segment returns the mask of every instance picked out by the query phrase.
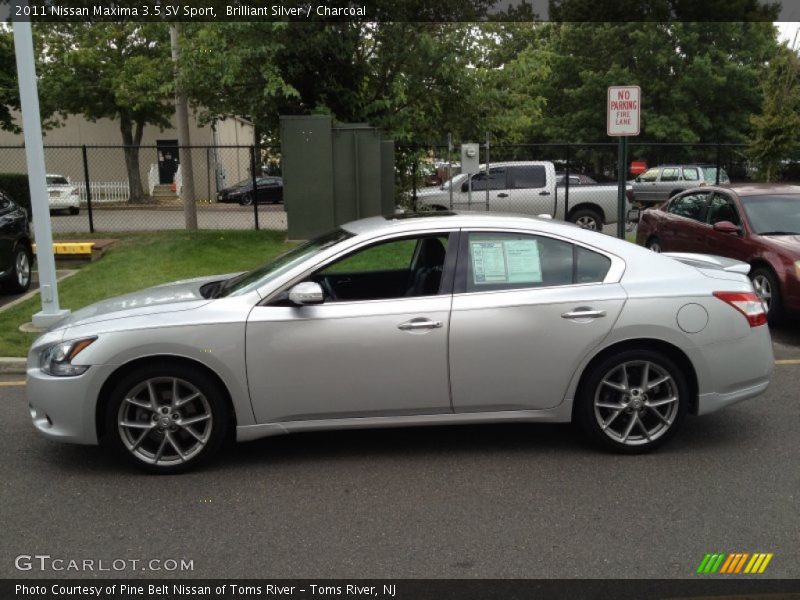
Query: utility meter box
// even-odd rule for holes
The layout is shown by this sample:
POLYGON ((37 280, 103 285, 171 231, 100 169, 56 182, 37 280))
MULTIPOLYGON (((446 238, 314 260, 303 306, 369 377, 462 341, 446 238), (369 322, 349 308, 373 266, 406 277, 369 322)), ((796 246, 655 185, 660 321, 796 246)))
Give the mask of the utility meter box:
POLYGON ((479 144, 474 143, 461 144, 461 172, 471 175, 479 172, 480 168, 480 149, 479 144))
POLYGON ((366 217, 391 214, 394 206, 394 142, 383 138, 380 130, 365 124, 350 124, 334 122, 329 116, 284 116, 280 117, 282 153, 282 174, 284 185, 284 202, 287 215, 288 239, 309 239, 350 221, 366 217))

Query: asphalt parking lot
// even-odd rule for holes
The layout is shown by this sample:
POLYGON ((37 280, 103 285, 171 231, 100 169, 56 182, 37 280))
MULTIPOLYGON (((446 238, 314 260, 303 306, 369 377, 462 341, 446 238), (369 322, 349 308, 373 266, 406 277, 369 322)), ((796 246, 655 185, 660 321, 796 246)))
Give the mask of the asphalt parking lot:
MULTIPOLYGON (((255 577, 634 578, 691 578, 706 552, 771 552, 775 555, 763 577, 800 577, 800 468, 800 434, 797 383, 800 378, 800 327, 774 331, 776 367, 773 384, 763 396, 706 417, 688 419, 680 435, 656 454, 628 457, 598 452, 566 425, 504 425, 300 434, 237 445, 202 471, 180 476, 145 476, 119 465, 97 448, 58 445, 40 438, 30 424, 20 376, 7 376, 0 384, 0 416, 5 428, 0 443, 2 487, 0 553, 0 577, 110 576, 106 573, 16 571, 13 560, 20 554, 46 554, 68 560, 111 560, 192 559, 193 571, 166 575, 181 577, 255 577)), ((164 571, 141 571, 139 567, 112 575, 134 577, 165 577, 164 571)))

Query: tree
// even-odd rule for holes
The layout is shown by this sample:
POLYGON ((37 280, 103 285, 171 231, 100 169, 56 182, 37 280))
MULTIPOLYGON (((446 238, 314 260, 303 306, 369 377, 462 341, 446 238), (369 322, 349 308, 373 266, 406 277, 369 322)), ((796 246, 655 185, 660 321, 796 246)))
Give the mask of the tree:
POLYGON ((751 144, 750 153, 757 164, 765 181, 772 182, 778 177, 782 160, 797 150, 800 137, 800 59, 797 52, 783 45, 779 52, 770 63, 763 77, 763 112, 753 117, 754 136, 751 144))
POLYGON ((15 59, 13 45, 13 37, 10 31, 0 28, 0 129, 4 129, 9 131, 18 132, 19 128, 15 123, 11 114, 13 110, 19 110, 19 99, 15 59))
POLYGON ((145 197, 141 179, 139 152, 145 125, 169 127, 174 108, 172 101, 173 73, 171 66, 168 27, 161 23, 127 22, 104 22, 100 23, 81 23, 47 24, 37 29, 40 51, 39 69, 41 102, 44 114, 80 114, 91 121, 103 118, 115 119, 119 124, 129 182, 131 202, 141 202, 145 197))

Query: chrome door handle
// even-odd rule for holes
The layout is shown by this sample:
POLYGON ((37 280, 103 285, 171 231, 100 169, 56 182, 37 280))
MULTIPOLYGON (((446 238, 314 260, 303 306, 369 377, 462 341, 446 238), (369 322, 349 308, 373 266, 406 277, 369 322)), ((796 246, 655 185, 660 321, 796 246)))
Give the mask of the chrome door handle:
POLYGON ((442 328, 442 321, 435 321, 427 319, 412 319, 412 320, 402 323, 397 326, 399 330, 412 330, 429 329, 442 328))
POLYGON ((564 313, 560 316, 565 319, 593 319, 607 316, 606 315, 606 312, 602 310, 580 309, 576 309, 576 310, 564 313))

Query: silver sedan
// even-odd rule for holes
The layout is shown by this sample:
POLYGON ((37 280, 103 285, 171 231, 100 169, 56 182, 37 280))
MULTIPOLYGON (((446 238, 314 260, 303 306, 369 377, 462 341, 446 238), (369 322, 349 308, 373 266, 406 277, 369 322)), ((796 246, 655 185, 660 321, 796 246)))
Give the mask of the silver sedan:
POLYGON ((51 439, 86 444, 102 443, 146 470, 157 472, 183 471, 212 456, 226 439, 246 440, 298 431, 373 427, 502 422, 575 422, 598 444, 628 454, 657 448, 675 434, 687 414, 706 414, 765 391, 774 363, 764 309, 747 278, 748 265, 714 256, 657 254, 624 241, 546 219, 486 214, 434 213, 426 216, 400 215, 360 220, 303 244, 252 272, 176 282, 107 300, 78 311, 36 340, 29 352, 27 374, 31 417, 36 428, 51 439))

